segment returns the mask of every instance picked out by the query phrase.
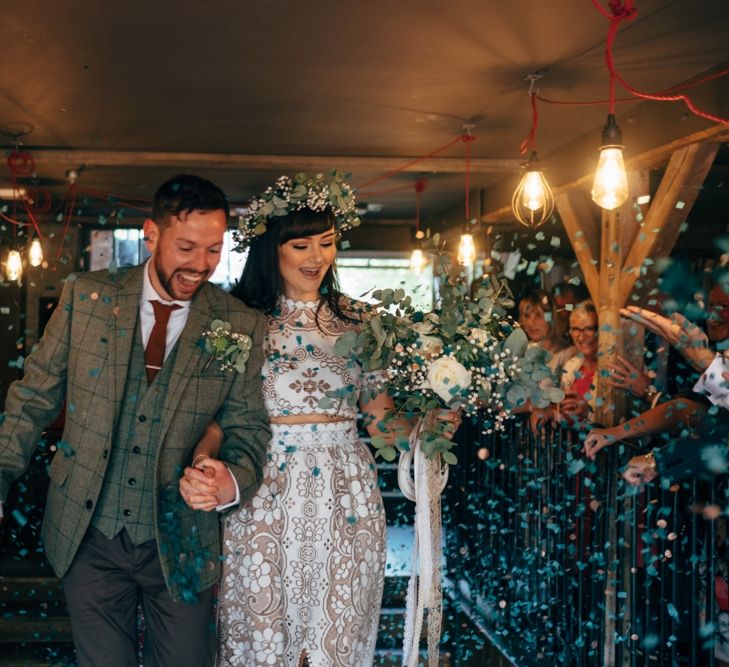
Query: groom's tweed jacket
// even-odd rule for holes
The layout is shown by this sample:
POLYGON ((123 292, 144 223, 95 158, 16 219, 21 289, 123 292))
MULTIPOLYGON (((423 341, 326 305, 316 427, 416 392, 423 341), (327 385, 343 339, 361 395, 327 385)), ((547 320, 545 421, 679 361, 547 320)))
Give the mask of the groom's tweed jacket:
MULTIPOLYGON (((42 431, 60 411, 65 398, 67 404, 64 434, 50 467, 50 485, 43 526, 43 538, 48 559, 60 577, 68 570, 94 514, 115 443, 138 319, 144 266, 127 269, 80 274, 67 281, 59 304, 36 351, 26 359, 24 379, 10 386, 0 429, 0 500, 5 500, 10 483, 25 470, 42 431)), ((190 463, 192 450, 208 424, 215 419, 225 433, 220 453, 238 482, 242 501, 250 498, 260 484, 270 433, 261 394, 261 371, 266 318, 211 284, 205 284, 192 301, 189 317, 172 356, 167 391, 159 413, 154 468, 154 524, 158 548, 168 587, 176 598, 187 597, 212 585, 219 578, 220 531, 218 514, 190 510, 180 499, 178 484, 183 468, 190 463), (205 350, 202 334, 216 318, 231 323, 231 330, 250 334, 254 345, 245 374, 220 370, 205 350)))

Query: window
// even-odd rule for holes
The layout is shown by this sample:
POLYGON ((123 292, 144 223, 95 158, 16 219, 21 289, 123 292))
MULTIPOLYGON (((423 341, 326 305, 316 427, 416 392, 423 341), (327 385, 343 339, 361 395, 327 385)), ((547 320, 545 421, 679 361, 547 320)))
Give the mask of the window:
MULTIPOLYGON (((117 267, 133 266, 144 262, 150 255, 145 246, 143 231, 139 229, 126 229, 104 230, 92 230, 89 252, 89 270, 107 269, 113 262, 117 267)), ((240 277, 245 260, 246 254, 232 251, 233 242, 231 236, 231 232, 226 232, 220 262, 211 280, 225 289, 229 289, 240 277)))
MULTIPOLYGON (((340 250, 337 259, 340 288, 346 294, 355 298, 372 302, 371 291, 383 288, 403 288, 412 298, 415 306, 430 311, 433 303, 433 265, 429 262, 418 276, 411 270, 408 253, 371 252, 366 254, 340 250)), ((113 262, 117 267, 132 266, 144 262, 149 256, 143 238, 143 231, 139 229, 91 230, 91 238, 89 246, 89 270, 107 269, 113 262)), ((220 262, 211 280, 225 289, 230 289, 240 277, 248 253, 233 252, 234 243, 231 232, 226 232, 220 262)))
POLYGON ((344 293, 355 298, 372 302, 371 291, 388 287, 395 289, 402 288, 412 299, 415 306, 425 310, 431 310, 433 303, 433 265, 430 261, 420 274, 415 274, 410 267, 409 255, 405 253, 371 252, 364 254, 343 251, 337 255, 337 264, 340 287, 344 293))

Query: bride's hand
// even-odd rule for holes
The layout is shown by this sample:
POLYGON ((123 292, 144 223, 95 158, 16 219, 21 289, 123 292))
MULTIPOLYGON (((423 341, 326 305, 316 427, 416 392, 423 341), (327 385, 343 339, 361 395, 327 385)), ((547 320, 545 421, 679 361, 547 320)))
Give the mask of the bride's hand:
POLYGON ((452 439, 462 422, 462 414, 460 409, 453 410, 440 410, 437 417, 438 421, 445 423, 445 431, 444 435, 448 440, 452 439))

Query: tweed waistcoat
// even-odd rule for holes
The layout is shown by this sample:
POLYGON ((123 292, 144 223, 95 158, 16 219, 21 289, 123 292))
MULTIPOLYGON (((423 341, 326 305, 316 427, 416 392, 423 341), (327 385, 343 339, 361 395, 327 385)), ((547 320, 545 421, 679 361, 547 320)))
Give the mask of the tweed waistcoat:
POLYGON ((139 323, 136 328, 126 385, 117 428, 111 449, 111 456, 92 524, 111 540, 125 527, 134 544, 140 544, 155 538, 154 493, 155 464, 158 452, 160 416, 167 392, 177 346, 171 351, 153 382, 148 386, 145 371, 144 353, 139 323))

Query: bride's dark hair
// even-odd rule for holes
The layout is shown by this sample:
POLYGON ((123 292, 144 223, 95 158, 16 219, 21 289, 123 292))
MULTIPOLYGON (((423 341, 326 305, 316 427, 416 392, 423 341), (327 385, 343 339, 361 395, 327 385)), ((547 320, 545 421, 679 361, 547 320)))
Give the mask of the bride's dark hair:
MULTIPOLYGON (((276 307, 280 296, 285 292, 279 268, 278 250, 281 245, 293 239, 322 234, 336 227, 334 217, 328 212, 317 212, 306 208, 269 221, 265 233, 255 238, 250 247, 249 253, 239 282, 231 290, 231 294, 238 298, 250 307, 271 314, 276 307)), ((358 321, 344 313, 341 304, 342 294, 339 289, 334 261, 325 274, 321 284, 317 316, 323 304, 327 303, 336 316, 345 321, 358 321)))

